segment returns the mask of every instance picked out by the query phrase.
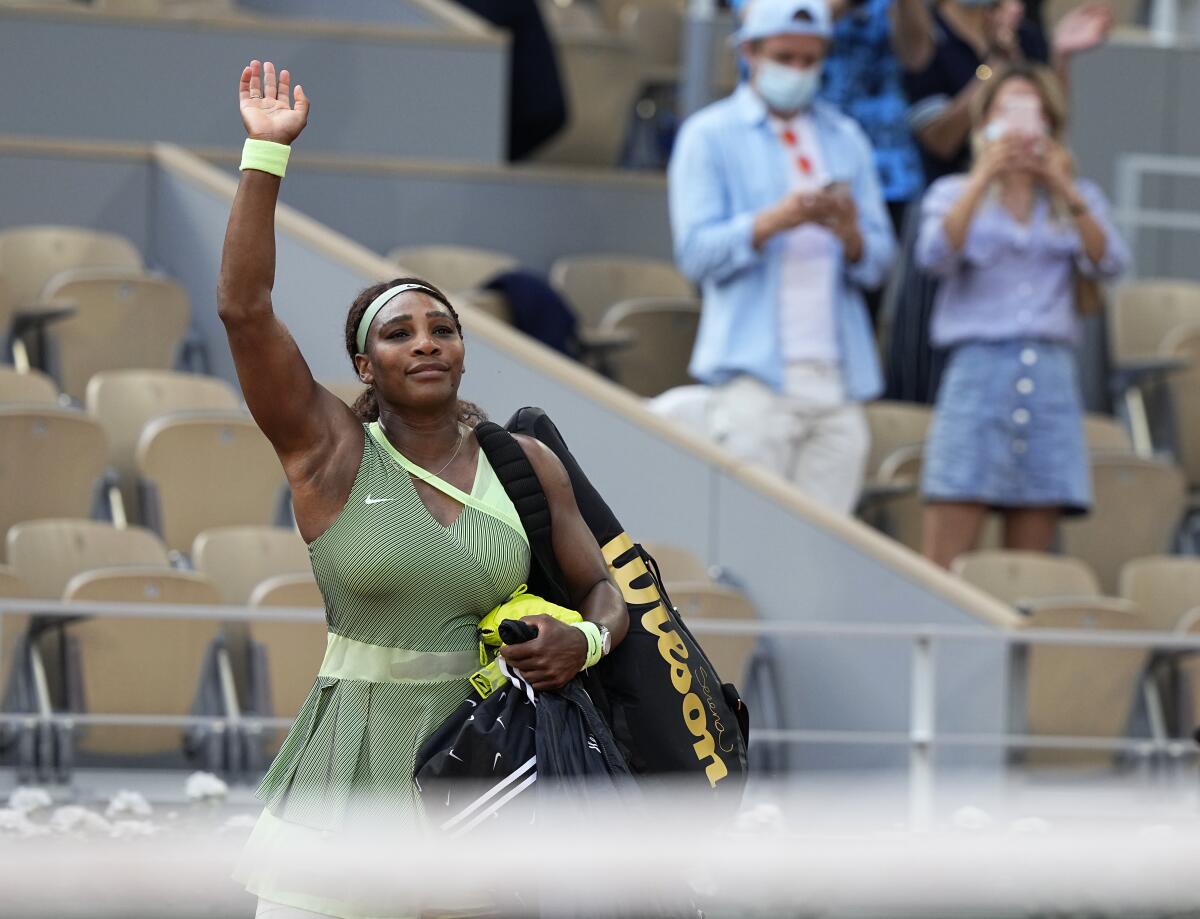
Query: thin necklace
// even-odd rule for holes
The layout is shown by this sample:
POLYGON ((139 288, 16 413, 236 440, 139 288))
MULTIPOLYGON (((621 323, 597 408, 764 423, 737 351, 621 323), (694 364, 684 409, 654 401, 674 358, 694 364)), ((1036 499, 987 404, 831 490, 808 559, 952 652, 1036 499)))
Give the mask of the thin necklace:
POLYGON ((419 475, 411 470, 407 470, 411 476, 427 482, 428 478, 437 477, 450 465, 457 456, 461 448, 464 438, 465 433, 462 425, 459 425, 459 437, 454 451, 447 462, 436 472, 429 473, 425 476, 419 475))

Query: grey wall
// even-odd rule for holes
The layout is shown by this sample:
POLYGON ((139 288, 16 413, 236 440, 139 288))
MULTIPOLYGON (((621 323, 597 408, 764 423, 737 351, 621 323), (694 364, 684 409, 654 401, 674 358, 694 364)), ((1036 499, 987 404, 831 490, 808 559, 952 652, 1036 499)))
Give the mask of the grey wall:
POLYGON ((282 191, 285 201, 381 254, 398 245, 456 243, 496 249, 517 256, 524 265, 544 271, 557 256, 585 252, 617 252, 671 259, 671 247, 664 179, 614 176, 585 180, 548 169, 485 170, 477 173, 437 170, 394 173, 334 172, 305 168, 299 156, 282 191))
POLYGON ((48 137, 175 142, 186 145, 240 148, 244 136, 237 110, 236 84, 242 68, 251 58, 270 59, 290 69, 312 99, 312 115, 303 139, 304 149, 325 152, 430 157, 454 161, 500 162, 506 145, 507 45, 475 39, 434 39, 385 40, 369 35, 330 37, 291 30, 277 21, 218 28, 167 19, 135 22, 97 17, 57 16, 0 7, 0 121, 5 133, 48 137))
POLYGON ((431 15, 427 9, 401 0, 340 0, 336 3, 331 3, 327 0, 238 0, 238 7, 258 14, 290 18, 350 22, 381 23, 415 28, 438 29, 442 27, 440 21, 431 15))
POLYGON ((72 157, 57 158, 0 152, 0 228, 34 224, 57 224, 82 226, 119 233, 129 237, 148 257, 149 243, 148 211, 151 189, 150 172, 146 161, 123 159, 80 159, 72 157))
MULTIPOLYGON (((1196 117, 1196 87, 1200 85, 1200 47, 1193 44, 1165 48, 1139 41, 1115 41, 1078 59, 1072 66, 1072 143, 1081 173, 1099 182, 1113 196, 1118 157, 1126 152, 1200 157, 1200 124, 1196 117)), ((1169 276, 1200 279, 1200 261, 1194 256, 1200 243, 1200 233, 1143 229, 1136 237, 1139 276, 1169 276)), ((1200 179, 1147 179, 1142 185, 1144 207, 1200 210, 1200 179)))

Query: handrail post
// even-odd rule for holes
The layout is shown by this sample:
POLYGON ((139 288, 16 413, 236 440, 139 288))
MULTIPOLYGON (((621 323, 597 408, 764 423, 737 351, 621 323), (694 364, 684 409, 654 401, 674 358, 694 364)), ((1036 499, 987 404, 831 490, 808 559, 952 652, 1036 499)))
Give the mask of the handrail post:
POLYGON ((936 705, 933 639, 928 634, 913 638, 912 649, 910 691, 909 820, 911 829, 916 832, 926 832, 931 824, 933 801, 933 742, 935 730, 936 705))

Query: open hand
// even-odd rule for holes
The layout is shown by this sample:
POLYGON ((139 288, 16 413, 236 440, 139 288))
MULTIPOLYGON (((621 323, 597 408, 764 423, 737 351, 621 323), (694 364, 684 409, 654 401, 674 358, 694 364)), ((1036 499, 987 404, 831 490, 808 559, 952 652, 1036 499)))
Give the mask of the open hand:
POLYGON ((564 624, 546 614, 523 617, 521 621, 538 628, 538 636, 520 644, 502 646, 498 651, 509 666, 517 669, 536 691, 549 691, 559 689, 578 673, 586 663, 588 646, 587 638, 580 630, 564 624))
POLYGON ((1098 46, 1106 40, 1113 26, 1113 15, 1107 6, 1100 2, 1087 2, 1065 14, 1054 29, 1053 40, 1054 51, 1061 56, 1068 56, 1086 51, 1098 46))
POLYGON ((239 88, 239 105, 243 123, 249 138, 290 145, 303 130, 307 122, 309 107, 308 99, 299 83, 295 87, 295 104, 293 109, 289 95, 291 76, 287 69, 280 71, 277 82, 274 64, 269 61, 264 64, 253 59, 242 72, 239 88))

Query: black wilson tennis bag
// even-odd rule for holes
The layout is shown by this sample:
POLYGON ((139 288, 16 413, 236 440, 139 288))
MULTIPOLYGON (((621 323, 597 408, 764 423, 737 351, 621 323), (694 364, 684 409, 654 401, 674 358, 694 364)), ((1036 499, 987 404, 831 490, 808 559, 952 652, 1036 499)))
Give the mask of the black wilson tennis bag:
POLYGON ((694 776, 714 790, 720 799, 734 806, 739 802, 747 773, 748 712, 734 685, 722 683, 709 660, 670 603, 653 559, 629 537, 575 460, 552 421, 541 409, 529 407, 518 410, 505 429, 487 421, 476 428, 477 438, 520 515, 531 545, 530 592, 566 606, 570 603, 550 539, 550 515, 544 492, 525 454, 510 432, 533 436, 547 446, 564 462, 581 514, 593 532, 628 606, 630 621, 628 635, 608 658, 589 670, 584 685, 593 694, 631 768, 640 777, 659 775, 694 776))

